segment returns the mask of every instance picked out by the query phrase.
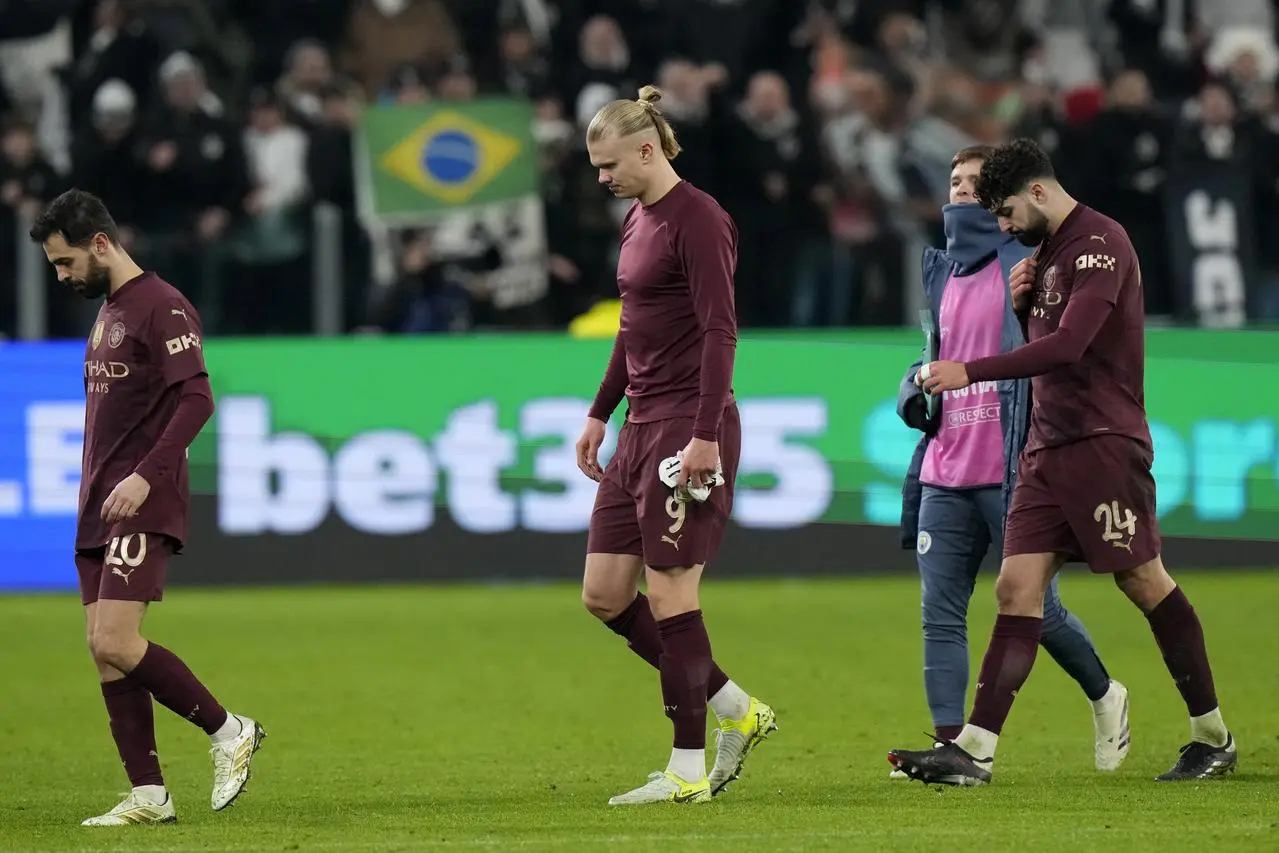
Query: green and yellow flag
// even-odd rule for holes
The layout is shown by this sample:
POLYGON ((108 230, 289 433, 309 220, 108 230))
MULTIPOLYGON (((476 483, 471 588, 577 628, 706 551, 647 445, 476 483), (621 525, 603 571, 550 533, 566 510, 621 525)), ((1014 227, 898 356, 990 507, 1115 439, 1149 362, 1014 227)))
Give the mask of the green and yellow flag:
POLYGON ((515 201, 538 194, 537 148, 532 137, 532 107, 525 101, 511 99, 487 99, 461 103, 369 107, 362 118, 355 151, 360 216, 388 224, 407 224, 426 221, 470 208, 515 201))

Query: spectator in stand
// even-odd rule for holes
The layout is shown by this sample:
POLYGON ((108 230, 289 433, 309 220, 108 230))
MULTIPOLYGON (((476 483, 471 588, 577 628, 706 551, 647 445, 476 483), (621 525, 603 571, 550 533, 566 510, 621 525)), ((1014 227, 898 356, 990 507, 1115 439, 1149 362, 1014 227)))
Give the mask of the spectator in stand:
POLYGON ((307 38, 294 43, 289 49, 285 59, 285 71, 276 84, 276 93, 291 120, 308 124, 317 120, 323 111, 323 94, 334 82, 334 73, 328 49, 319 41, 307 38))
POLYGON ((223 322, 227 331, 244 334, 301 334, 310 327, 312 302, 307 257, 310 222, 302 205, 309 193, 306 170, 308 138, 304 131, 287 121, 284 110, 276 95, 264 87, 251 93, 248 127, 243 131, 243 143, 252 190, 244 202, 244 216, 231 247, 237 265, 236 274, 230 277, 223 322), (273 310, 278 305, 292 306, 288 311, 273 310))
POLYGON ((356 0, 346 27, 346 42, 341 64, 345 72, 363 87, 366 92, 377 92, 385 87, 395 71, 407 65, 449 61, 461 52, 460 38, 442 0, 356 0))
POLYGON ((1147 315, 1168 315, 1172 310, 1165 245, 1164 193, 1171 125, 1154 102, 1148 80, 1141 70, 1131 69, 1117 74, 1108 89, 1106 107, 1082 132, 1089 142, 1071 155, 1079 157, 1080 199, 1122 223, 1141 259, 1147 315))
POLYGON ((140 233, 137 227, 137 194, 143 174, 135 154, 137 143, 137 103, 134 91, 123 80, 111 79, 103 83, 94 94, 88 124, 81 126, 73 138, 72 157, 73 167, 71 183, 78 188, 97 195, 110 209, 119 229, 121 245, 129 252, 145 253, 145 246, 139 244, 140 233))
POLYGON ((251 189, 239 129, 223 116, 222 102, 207 87, 201 65, 190 55, 181 51, 166 58, 160 68, 162 99, 142 122, 137 139, 137 151, 143 174, 137 193, 137 225, 147 232, 150 251, 147 264, 163 276, 179 269, 185 274, 177 277, 203 315, 206 331, 217 332, 220 314, 219 294, 224 256, 223 240, 235 217, 242 215, 251 189))

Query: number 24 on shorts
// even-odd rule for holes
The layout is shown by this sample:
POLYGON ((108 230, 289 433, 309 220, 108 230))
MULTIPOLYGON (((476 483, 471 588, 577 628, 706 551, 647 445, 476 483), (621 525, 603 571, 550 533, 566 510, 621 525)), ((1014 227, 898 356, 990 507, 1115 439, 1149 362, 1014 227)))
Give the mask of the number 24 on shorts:
POLYGON ((1095 508, 1093 516, 1095 521, 1102 525, 1102 540, 1110 543, 1116 548, 1121 548, 1131 553, 1133 539, 1136 535, 1137 518, 1130 509, 1122 506, 1119 501, 1115 500, 1108 503, 1102 502, 1095 508))

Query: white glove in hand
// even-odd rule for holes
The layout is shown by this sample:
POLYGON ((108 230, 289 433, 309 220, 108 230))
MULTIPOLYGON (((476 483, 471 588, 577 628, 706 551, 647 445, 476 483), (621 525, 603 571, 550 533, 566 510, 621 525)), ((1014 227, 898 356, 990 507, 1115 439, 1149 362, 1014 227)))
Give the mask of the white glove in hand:
POLYGON ((673 489, 675 497, 680 501, 686 503, 692 501, 700 503, 707 501, 713 486, 723 485, 725 481, 722 475, 722 469, 718 459, 715 473, 710 482, 697 487, 691 486, 689 482, 677 483, 677 477, 680 469, 683 453, 682 451, 675 456, 663 459, 659 465, 659 477, 663 484, 673 489))

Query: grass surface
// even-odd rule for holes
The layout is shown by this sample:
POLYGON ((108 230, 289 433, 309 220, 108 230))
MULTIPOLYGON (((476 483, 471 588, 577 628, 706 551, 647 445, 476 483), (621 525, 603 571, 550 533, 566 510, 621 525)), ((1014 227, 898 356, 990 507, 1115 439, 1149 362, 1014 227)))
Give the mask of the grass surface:
MULTIPOLYGON (((655 675, 581 609, 576 590, 567 586, 203 591, 175 590, 148 618, 147 633, 181 654, 229 708, 261 719, 270 733, 248 790, 234 808, 216 815, 207 808, 211 770, 202 733, 158 707, 159 745, 181 821, 176 826, 83 830, 78 821, 108 809, 127 786, 111 741, 73 597, 0 597, 0 640, 6 650, 9 692, 0 706, 6 772, 0 782, 0 851, 390 851, 510 848, 524 851, 701 849, 744 851, 1135 851, 1279 850, 1279 671, 1274 664, 1279 573, 1184 573, 1181 579, 1204 624, 1225 715, 1241 746, 1240 772, 1230 778, 1197 784, 1155 785, 1150 779, 1170 766, 1186 736, 1185 713, 1143 620, 1107 581, 1075 572, 1063 584, 1063 599, 1084 619, 1112 672, 1132 690, 1133 753, 1116 775, 1093 771, 1090 709, 1076 687, 1043 654, 1005 729, 994 786, 969 791, 888 781, 887 748, 924 745, 929 721, 922 693, 917 584, 913 579, 762 583, 708 582, 703 599, 717 659, 734 679, 775 706, 782 729, 753 756, 741 781, 706 807, 607 808, 605 801, 664 765, 670 738, 655 675)), ((977 662, 993 619, 989 577, 981 585, 971 618, 977 662)))

